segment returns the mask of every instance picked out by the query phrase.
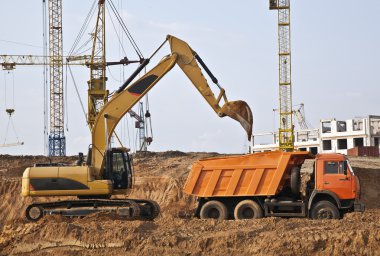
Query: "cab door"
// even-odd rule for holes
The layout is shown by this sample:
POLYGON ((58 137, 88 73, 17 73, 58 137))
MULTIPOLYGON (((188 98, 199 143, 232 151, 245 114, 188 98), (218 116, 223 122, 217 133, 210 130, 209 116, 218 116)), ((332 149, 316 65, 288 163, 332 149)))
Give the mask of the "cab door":
POLYGON ((112 157, 112 167, 111 165, 112 175, 113 185, 114 189, 125 189, 129 188, 129 184, 128 173, 129 169, 126 165, 127 161, 126 156, 123 151, 115 151, 117 152, 113 152, 112 157))
POLYGON ((348 168, 348 163, 345 161, 334 160, 332 161, 324 161, 324 168, 322 186, 323 190, 328 190, 334 193, 341 199, 353 199, 352 190, 352 176, 348 168))
POLYGON ((114 190, 115 189, 126 189, 131 188, 132 184, 131 177, 131 173, 130 160, 128 156, 124 151, 116 149, 111 150, 107 151, 106 170, 104 174, 104 179, 112 180, 114 190))

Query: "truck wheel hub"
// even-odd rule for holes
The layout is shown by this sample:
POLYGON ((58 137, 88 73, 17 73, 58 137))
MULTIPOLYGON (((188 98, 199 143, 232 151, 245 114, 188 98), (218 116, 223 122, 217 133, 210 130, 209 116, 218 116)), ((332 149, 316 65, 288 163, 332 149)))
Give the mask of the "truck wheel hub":
POLYGON ((219 209, 213 208, 211 209, 210 209, 208 214, 209 218, 218 219, 220 215, 219 211, 217 210, 219 209))
POLYGON ((332 219, 333 217, 333 216, 332 212, 327 209, 320 209, 317 214, 318 219, 332 219))
POLYGON ((242 214, 243 218, 248 219, 250 219, 254 217, 254 212, 251 208, 247 207, 242 210, 242 214))

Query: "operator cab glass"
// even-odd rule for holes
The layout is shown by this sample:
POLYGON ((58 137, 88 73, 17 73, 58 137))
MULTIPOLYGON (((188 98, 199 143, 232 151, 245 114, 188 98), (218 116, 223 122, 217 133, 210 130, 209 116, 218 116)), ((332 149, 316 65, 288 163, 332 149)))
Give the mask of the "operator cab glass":
POLYGON ((131 188, 132 184, 132 171, 130 162, 130 158, 127 152, 120 150, 116 149, 112 149, 112 150, 108 152, 107 163, 107 171, 104 173, 108 176, 104 178, 108 178, 112 180, 114 189, 124 189, 131 188))

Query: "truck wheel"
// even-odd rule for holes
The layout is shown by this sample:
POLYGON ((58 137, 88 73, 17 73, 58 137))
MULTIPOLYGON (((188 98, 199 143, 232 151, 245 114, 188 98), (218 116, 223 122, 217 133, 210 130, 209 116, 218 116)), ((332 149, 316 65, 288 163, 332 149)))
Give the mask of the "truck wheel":
POLYGON ((298 195, 300 192, 301 178, 300 171, 300 167, 296 166, 298 167, 293 167, 291 171, 291 175, 290 182, 291 190, 293 194, 298 195))
POLYGON ((332 203, 328 201, 320 201, 314 205, 311 211, 311 218, 314 219, 338 219, 340 218, 340 214, 338 208, 332 203))
POLYGON ((228 217, 228 211, 226 206, 222 203, 218 201, 214 200, 210 201, 209 201, 203 205, 200 211, 200 218, 203 219, 209 219, 209 218, 221 220, 226 220, 228 217))
POLYGON ((234 217, 236 220, 247 219, 253 219, 262 218, 263 216, 263 211, 259 204, 252 200, 243 200, 236 205, 234 212, 234 217))
POLYGON ((42 218, 43 216, 43 208, 41 206, 31 205, 27 207, 26 212, 26 218, 31 221, 36 221, 42 218))

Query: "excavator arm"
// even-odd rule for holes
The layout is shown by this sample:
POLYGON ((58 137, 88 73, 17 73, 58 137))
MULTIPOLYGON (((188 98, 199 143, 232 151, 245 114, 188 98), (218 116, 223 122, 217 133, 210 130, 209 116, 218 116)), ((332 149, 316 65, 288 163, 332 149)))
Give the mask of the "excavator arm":
POLYGON ((202 60, 190 47, 187 43, 173 36, 168 35, 166 40, 170 42, 171 50, 171 54, 164 57, 156 66, 135 82, 130 84, 134 77, 145 67, 149 60, 145 60, 144 62, 126 83, 119 89, 101 110, 96 119, 92 131, 92 141, 91 164, 94 168, 94 172, 95 176, 101 177, 105 159, 104 155, 108 148, 111 137, 117 125, 123 116, 148 92, 162 79, 177 63, 183 71, 212 108, 220 117, 228 116, 240 122, 243 127, 246 130, 249 140, 252 132, 252 113, 248 105, 243 101, 228 101, 223 88, 218 84, 217 80, 212 74, 202 60), (197 60, 220 89, 219 95, 216 97, 209 86, 198 65, 197 60), (221 108, 220 102, 223 97, 224 104, 221 108))

